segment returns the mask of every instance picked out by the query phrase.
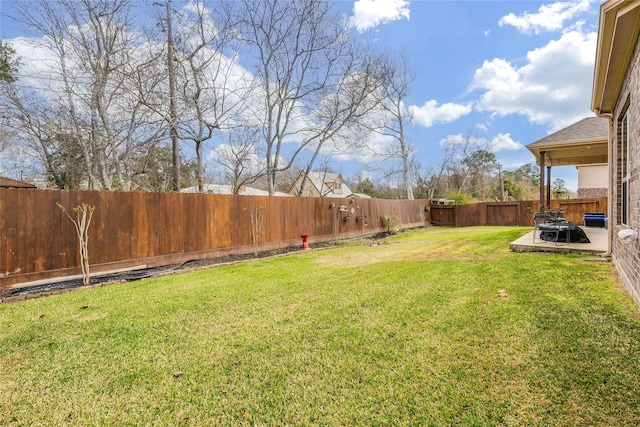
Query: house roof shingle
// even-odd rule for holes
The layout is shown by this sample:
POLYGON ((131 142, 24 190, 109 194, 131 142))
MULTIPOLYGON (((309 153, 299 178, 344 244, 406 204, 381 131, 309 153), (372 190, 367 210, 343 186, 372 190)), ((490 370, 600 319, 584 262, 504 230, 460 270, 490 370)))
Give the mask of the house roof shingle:
POLYGON ((533 143, 528 145, 529 146, 536 144, 540 145, 545 143, 579 141, 589 140, 598 138, 607 139, 608 137, 608 121, 606 118, 594 117, 587 117, 571 125, 549 135, 533 143))
POLYGON ((608 160, 608 140, 609 124, 607 118, 593 117, 588 117, 526 146, 529 151, 536 157, 536 161, 540 163, 540 154, 544 152, 547 166, 600 164, 606 164, 608 160))
POLYGON ((30 188, 34 189, 37 188, 35 185, 21 181, 16 180, 9 178, 0 176, 0 188, 30 188))

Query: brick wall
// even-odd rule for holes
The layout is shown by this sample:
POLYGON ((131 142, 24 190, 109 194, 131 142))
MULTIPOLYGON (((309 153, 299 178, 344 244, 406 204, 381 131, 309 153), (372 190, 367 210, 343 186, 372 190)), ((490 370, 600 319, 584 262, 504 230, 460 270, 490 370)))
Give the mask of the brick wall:
POLYGON ((606 198, 608 195, 608 188, 584 188, 578 189, 578 193, 577 195, 579 199, 598 198, 606 198))
POLYGON ((628 228, 620 225, 621 181, 620 168, 621 164, 620 147, 620 121, 624 113, 627 112, 630 150, 629 167, 630 172, 629 191, 630 198, 629 209, 629 226, 633 228, 640 228, 640 84, 640 44, 637 40, 634 51, 613 115, 614 134, 613 149, 613 155, 610 163, 613 169, 612 174, 614 184, 613 189, 613 196, 611 202, 613 210, 610 222, 613 228, 612 251, 613 261, 625 285, 634 299, 638 307, 640 307, 640 241, 623 244, 615 237, 620 230, 628 228))

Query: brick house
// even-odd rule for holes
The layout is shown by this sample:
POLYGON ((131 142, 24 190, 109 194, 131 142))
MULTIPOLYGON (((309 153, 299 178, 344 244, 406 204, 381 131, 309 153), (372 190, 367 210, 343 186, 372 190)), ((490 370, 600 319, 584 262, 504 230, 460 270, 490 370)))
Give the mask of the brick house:
POLYGON ((608 198, 608 164, 599 164, 597 165, 577 165, 576 168, 578 172, 578 182, 577 197, 581 199, 600 198, 608 198))
POLYGON ((591 108, 596 114, 609 120, 610 132, 609 143, 609 222, 611 253, 612 259, 621 278, 636 303, 640 308, 640 240, 624 241, 618 238, 620 230, 640 228, 640 46, 638 39, 640 32, 640 0, 608 0, 601 3, 591 108))

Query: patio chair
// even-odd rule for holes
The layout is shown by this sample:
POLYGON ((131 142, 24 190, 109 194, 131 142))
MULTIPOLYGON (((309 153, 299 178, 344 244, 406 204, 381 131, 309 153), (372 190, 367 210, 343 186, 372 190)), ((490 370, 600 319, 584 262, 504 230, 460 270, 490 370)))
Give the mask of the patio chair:
POLYGON ((570 225, 563 217, 555 216, 548 212, 536 212, 534 215, 534 224, 533 243, 536 244, 548 242, 554 242, 555 246, 566 245, 570 244, 570 225), (560 235, 564 231, 565 240, 561 242, 559 238, 560 235), (536 236, 538 236, 538 241, 536 241, 536 236))
POLYGON ((535 212, 533 216, 534 223, 535 225, 544 224, 554 224, 566 222, 563 211, 544 211, 542 212, 535 212))
POLYGON ((551 215, 556 219, 556 221, 562 222, 566 221, 565 214, 566 213, 562 210, 558 209, 549 209, 547 212, 551 215))

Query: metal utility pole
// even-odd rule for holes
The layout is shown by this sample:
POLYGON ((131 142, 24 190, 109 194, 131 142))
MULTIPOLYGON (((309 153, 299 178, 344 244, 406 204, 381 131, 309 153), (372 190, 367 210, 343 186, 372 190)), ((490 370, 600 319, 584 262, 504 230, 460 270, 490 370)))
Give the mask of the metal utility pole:
POLYGON ((501 189, 501 193, 500 197, 501 201, 507 201, 505 200, 504 181, 503 176, 501 170, 501 165, 502 164, 498 163, 499 176, 501 189))
POLYGON ((180 163, 178 141, 177 121, 176 102, 175 76, 174 65, 174 58, 171 15, 171 1, 167 0, 166 4, 168 36, 168 71, 169 75, 170 115, 170 131, 172 143, 172 177, 173 191, 180 191, 180 163))

